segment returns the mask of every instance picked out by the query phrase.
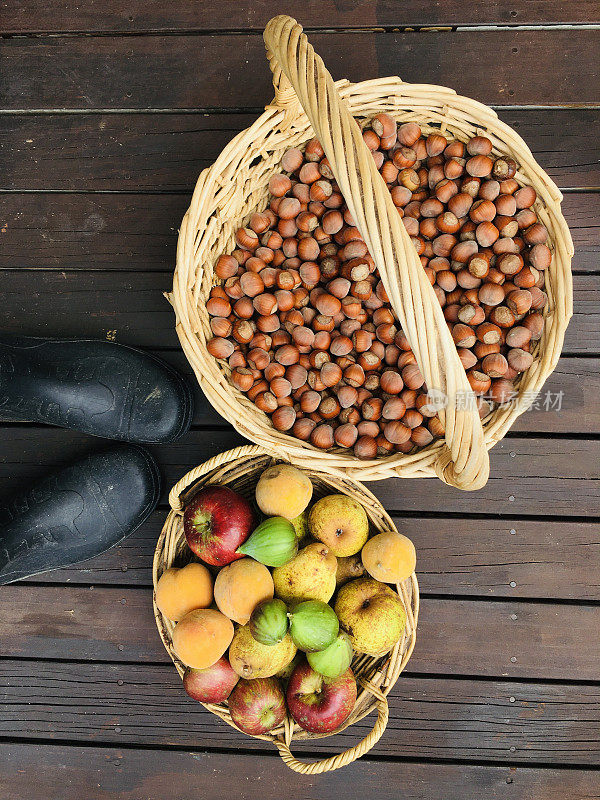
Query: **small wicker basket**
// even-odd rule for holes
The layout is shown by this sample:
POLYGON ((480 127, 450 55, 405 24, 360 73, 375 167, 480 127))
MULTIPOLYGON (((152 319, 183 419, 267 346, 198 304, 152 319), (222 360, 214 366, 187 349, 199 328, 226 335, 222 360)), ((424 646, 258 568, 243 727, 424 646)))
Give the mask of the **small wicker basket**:
MULTIPOLYGON (((303 740, 324 737, 304 732, 289 716, 281 726, 268 735, 257 737, 274 743, 284 761, 291 769, 304 774, 315 774, 337 769, 359 758, 376 744, 384 732, 389 717, 386 697, 411 656, 415 644, 420 592, 415 574, 395 587, 402 598, 407 614, 407 625, 402 638, 389 654, 379 657, 356 654, 351 666, 359 684, 359 692, 353 712, 338 732, 359 721, 376 709, 378 716, 374 726, 363 741, 341 754, 312 763, 304 763, 294 758, 290 750, 292 739, 303 740)), ((183 507, 203 485, 215 483, 229 486, 248 498, 253 498, 256 483, 261 472, 275 460, 259 446, 247 445, 217 455, 184 476, 172 489, 169 496, 171 509, 157 544, 153 565, 154 590, 162 573, 173 565, 181 566, 191 558, 183 530, 183 507)), ((316 498, 336 491, 351 496, 362 504, 368 515, 372 533, 395 529, 392 520, 376 498, 361 484, 337 470, 322 472, 314 465, 303 469, 312 481, 316 498)), ((173 623, 164 617, 157 608, 154 595, 154 613, 161 638, 180 675, 184 675, 185 667, 175 654, 172 645, 173 623)), ((237 729, 225 704, 206 704, 206 708, 237 729)))
POLYGON ((177 316, 177 331, 185 353, 206 396, 218 412, 244 436, 274 454, 284 453, 298 467, 308 467, 317 458, 321 469, 341 469, 365 481, 391 477, 426 477, 435 475, 451 485, 472 490, 485 484, 489 471, 488 449, 501 439, 517 417, 528 408, 557 363, 572 310, 571 237, 560 207, 562 196, 553 182, 535 161, 523 140, 488 107, 440 86, 403 83, 397 76, 351 84, 343 79, 335 84, 296 21, 280 15, 269 22, 264 35, 275 85, 275 99, 260 118, 228 144, 211 167, 201 173, 181 227, 171 301, 177 316), (445 437, 416 452, 360 461, 350 452, 334 448, 326 453, 273 428, 270 419, 228 381, 230 369, 207 353, 206 344, 211 335, 205 301, 216 279, 212 267, 220 254, 233 250, 235 231, 245 223, 250 213, 268 204, 268 182, 288 147, 301 147, 315 134, 320 140, 350 212, 376 264, 397 317, 408 338, 429 390, 441 391, 449 401, 439 414, 445 426, 445 437), (383 181, 362 138, 359 126, 380 112, 388 112, 400 122, 415 120, 426 133, 439 130, 464 141, 476 134, 484 134, 492 140, 495 154, 511 154, 518 162, 517 182, 531 184, 537 192, 536 213, 548 229, 553 258, 546 275, 547 303, 543 335, 534 352, 534 362, 521 378, 516 401, 496 408, 482 423, 473 404, 465 401, 473 396, 440 306, 383 181))

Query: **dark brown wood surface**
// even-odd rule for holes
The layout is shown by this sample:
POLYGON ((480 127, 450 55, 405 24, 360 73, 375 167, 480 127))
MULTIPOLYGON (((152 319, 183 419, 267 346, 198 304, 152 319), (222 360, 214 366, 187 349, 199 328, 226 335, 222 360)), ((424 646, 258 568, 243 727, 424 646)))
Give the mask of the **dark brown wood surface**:
POLYGON ((64 0, 45 2, 41 0, 6 0, 3 4, 3 29, 10 33, 92 31, 115 32, 172 31, 209 32, 219 30, 240 30, 261 33, 268 20, 278 11, 297 17, 307 29, 324 28, 408 27, 427 26, 468 26, 492 24, 525 24, 588 23, 600 21, 597 4, 590 0, 580 0, 576 3, 564 3, 559 0, 532 0, 517 3, 510 0, 446 0, 442 3, 431 0, 423 0, 416 5, 386 0, 351 0, 347 2, 332 0, 291 0, 278 9, 270 0, 245 0, 225 5, 217 0, 203 0, 202 4, 189 0, 182 0, 166 14, 164 5, 158 0, 130 0, 123 2, 91 0, 74 7, 64 0))
MULTIPOLYGON (((568 518, 559 520, 516 518, 504 519, 489 517, 484 520, 465 517, 415 517, 398 514, 393 517, 397 527, 415 541, 419 554, 419 585, 422 593, 468 597, 520 598, 600 601, 600 587, 597 580, 597 565, 600 558, 600 542, 596 541, 597 523, 576 521, 568 518), (465 548, 464 540, 472 544, 465 548)), ((166 512, 162 509, 155 512, 145 525, 117 547, 81 565, 36 576, 35 582, 79 585, 114 585, 148 587, 152 585, 151 564, 156 542, 164 522, 166 512)))
MULTIPOLYGON (((273 800, 290 795, 312 800, 382 798, 414 800, 598 800, 600 796, 600 537, 600 304, 598 228, 600 217, 598 3, 549 0, 424 0, 420 3, 389 0, 292 0, 283 6, 268 0, 222 2, 111 0, 3 0, 0 17, 0 327, 34 335, 96 336, 150 349, 193 379, 174 332, 173 315, 162 293, 170 288, 177 233, 197 176, 273 97, 261 31, 273 13, 291 12, 304 23, 335 77, 359 80, 397 73, 404 79, 446 85, 495 107, 502 120, 515 127, 564 194, 563 209, 574 239, 575 312, 559 363, 536 409, 525 413, 491 455, 491 480, 479 493, 461 494, 433 480, 387 481, 369 485, 417 547, 422 604, 416 652, 391 694, 389 728, 373 753, 343 770, 312 778, 287 771, 268 744, 239 735, 186 697, 157 635, 150 602, 151 558, 165 516, 167 490, 186 470, 243 440, 210 408, 197 386, 194 428, 181 442, 152 448, 165 478, 162 504, 147 523, 120 546, 83 564, 0 589, 0 799, 5 800, 187 800, 194 796, 273 800)), ((0 429, 0 496, 103 444, 78 434, 27 423, 4 423, 0 429)), ((342 735, 294 748, 300 754, 328 755, 356 743, 374 722, 370 717, 342 735)))
POLYGON ((236 748, 234 753, 215 753, 195 750, 180 752, 169 750, 159 751, 135 748, 96 746, 81 748, 66 744, 33 745, 13 743, 0 745, 3 768, 0 772, 0 788, 4 800, 21 800, 25 797, 51 798, 55 800, 78 800, 89 797, 95 800, 144 800, 159 797, 171 800, 187 800, 191 797, 230 798, 276 800, 289 796, 323 800, 341 796, 350 800, 362 800, 375 792, 383 800, 397 800, 400 790, 403 800, 422 800, 429 797, 446 800, 568 800, 595 800, 598 796, 598 772, 590 769, 542 769, 523 766, 493 766, 412 761, 396 758, 384 763, 364 758, 351 767, 319 776, 301 776, 284 768, 277 756, 256 757, 236 748))
MULTIPOLYGON (((4 77, 0 90, 0 105, 10 110, 35 109, 207 109, 259 109, 272 100, 271 76, 266 62, 262 37, 217 34, 199 37, 181 36, 118 36, 10 38, 4 42, 0 64, 4 77)), ((593 105, 600 91, 600 77, 591 57, 597 44, 597 32, 583 27, 576 34, 563 28, 509 29, 443 31, 314 33, 310 38, 318 52, 326 54, 328 67, 336 80, 344 77, 353 81, 398 74, 405 81, 450 85, 458 92, 492 105, 593 105), (552 69, 548 69, 548 54, 552 54, 552 69), (582 49, 591 58, 581 58, 582 49)))
MULTIPOLYGON (((405 757, 528 763, 587 765, 590 751, 596 758, 600 752, 600 691, 597 686, 529 683, 493 680, 452 679, 404 674, 390 694, 391 719, 385 735, 372 752, 373 756, 392 757, 401 752, 405 757), (585 742, 587 747, 573 747, 573 741, 585 742)), ((5 660, 0 663, 0 680, 8 688, 0 702, 0 736, 33 740, 43 737, 55 741, 68 740, 82 744, 135 745, 219 750, 239 745, 239 734, 206 711, 201 705, 182 694, 180 677, 169 665, 108 664, 5 660), (69 697, 65 698, 65 685, 70 687, 69 697), (161 724, 153 724, 158 716, 161 724)), ((368 717, 336 737, 296 745, 298 753, 329 753, 348 748, 371 730, 374 718, 368 717)), ((243 743, 248 750, 271 752, 272 744, 250 738, 243 743)))
MULTIPOLYGON (((539 435, 523 436, 511 433, 491 450, 491 474, 487 485, 473 494, 465 495, 436 480, 412 479, 400 481, 389 479, 367 484, 389 511, 421 515, 427 513, 474 514, 505 517, 540 516, 562 519, 569 517, 591 521, 600 514, 600 479, 598 472, 600 442, 598 438, 574 438, 539 435)), ((12 424, 4 428, 3 452, 0 461, 0 491, 14 490, 51 469, 87 452, 95 444, 83 435, 51 428, 12 424)), ((228 427, 194 429, 178 442, 149 448, 161 462, 164 479, 163 497, 166 501, 169 488, 189 469, 218 453, 244 443, 241 436, 228 427)), ((453 526, 450 522, 447 535, 451 535, 453 526)))
MULTIPOLYGON (((418 642, 410 663, 410 672, 453 676, 468 675, 487 677, 596 681, 600 649, 600 615, 596 606, 584 604, 534 603, 519 601, 475 600, 431 597, 423 599, 418 642), (579 646, 586 639, 586 647, 579 646)), ((170 663, 157 633, 147 591, 124 587, 40 586, 33 593, 28 585, 11 585, 2 589, 3 602, 0 608, 0 631, 4 657, 120 662, 170 663)))
MULTIPOLYGON (((59 114, 0 115, 3 166, 0 188, 14 190, 66 190, 147 192, 180 191, 188 197, 198 173, 212 163, 225 145, 237 134, 254 121, 255 115, 239 113, 218 114, 176 113, 153 115, 139 113, 125 114, 84 113, 75 115, 59 114)), ((561 189, 593 188, 597 174, 590 169, 590 163, 600 158, 600 147, 596 133, 600 120, 599 109, 499 109, 499 116, 524 138, 536 158, 561 189)), ((579 207, 567 206, 567 211, 580 226, 584 220, 586 206, 598 199, 592 196, 579 199, 579 207)))

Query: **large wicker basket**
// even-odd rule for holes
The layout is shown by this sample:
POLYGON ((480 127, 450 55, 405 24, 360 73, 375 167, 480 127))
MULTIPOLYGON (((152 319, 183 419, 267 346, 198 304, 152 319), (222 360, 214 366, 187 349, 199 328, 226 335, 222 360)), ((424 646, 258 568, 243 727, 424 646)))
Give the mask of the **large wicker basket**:
MULTIPOLYGON (((378 658, 359 654, 354 657, 352 668, 359 684, 359 692, 353 712, 338 732, 359 721, 376 709, 378 716, 373 728, 361 742, 345 752, 320 761, 305 763, 295 759, 290 750, 292 739, 303 740, 323 737, 304 732, 289 716, 282 726, 268 735, 257 737, 274 743, 285 763, 293 770, 306 774, 314 774, 337 769, 355 760, 371 749, 382 736, 388 720, 388 706, 386 697, 411 656, 415 644, 419 602, 418 582, 414 574, 396 588, 402 599, 407 613, 407 624, 403 636, 390 653, 378 658)), ((228 485, 252 500, 259 474, 275 460, 260 447, 248 445, 217 455, 184 476, 172 489, 169 496, 171 509, 157 544, 153 566, 154 590, 162 573, 173 565, 181 566, 192 558, 187 546, 183 528, 183 507, 203 485, 214 483, 228 485)), ((314 463, 303 469, 313 482, 315 498, 337 491, 353 497, 363 505, 369 518, 372 533, 395 529, 393 522, 377 499, 361 484, 337 470, 320 471, 314 463)), ((161 638, 180 675, 184 675, 185 667, 175 654, 172 645, 173 623, 164 617, 157 608, 154 594, 154 613, 161 638)), ((235 728, 226 704, 206 704, 206 708, 235 728)))
POLYGON ((403 83, 397 76, 351 84, 345 80, 334 82, 295 20, 280 15, 269 22, 264 36, 274 78, 275 100, 252 126, 233 139, 210 168, 202 172, 180 230, 172 296, 180 342, 211 405, 243 435, 273 453, 285 453, 297 466, 309 466, 317 457, 322 468, 342 469, 366 481, 383 478, 436 476, 461 489, 477 489, 486 482, 489 471, 488 449, 501 439, 517 417, 527 409, 558 361, 572 307, 571 257, 574 247, 560 207, 561 192, 535 161, 523 140, 488 107, 440 86, 403 83), (326 453, 273 428, 269 418, 229 383, 229 369, 207 353, 206 342, 211 335, 205 301, 214 282, 213 265, 220 254, 233 250, 235 230, 245 224, 250 213, 267 205, 269 180, 289 146, 303 146, 314 134, 319 138, 354 220, 373 257, 396 314, 408 338, 430 391, 439 389, 449 400, 441 415, 446 438, 416 452, 359 462, 351 453, 334 448, 326 453), (521 377, 516 401, 495 409, 482 423, 474 406, 459 399, 473 396, 440 306, 383 181, 362 138, 359 126, 383 110, 400 121, 417 120, 426 134, 437 129, 463 140, 481 132, 492 140, 495 154, 511 154, 518 162, 517 182, 531 184, 537 192, 536 213, 549 230, 549 242, 553 252, 552 265, 546 272, 546 323, 531 366, 521 377))

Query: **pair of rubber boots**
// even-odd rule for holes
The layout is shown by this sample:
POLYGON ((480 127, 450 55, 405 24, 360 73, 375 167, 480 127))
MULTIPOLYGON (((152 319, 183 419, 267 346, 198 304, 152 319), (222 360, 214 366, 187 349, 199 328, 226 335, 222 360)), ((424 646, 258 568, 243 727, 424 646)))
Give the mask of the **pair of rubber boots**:
POLYGON ((45 478, 8 501, 0 501, 0 585, 55 568, 67 566, 104 552, 138 528, 156 507, 160 496, 160 475, 153 457, 140 443, 165 443, 180 438, 190 427, 193 411, 192 393, 184 379, 167 364, 143 352, 108 341, 78 340, 56 340, 22 337, 0 332, 0 419, 56 425, 100 437, 126 442, 89 456, 45 478))

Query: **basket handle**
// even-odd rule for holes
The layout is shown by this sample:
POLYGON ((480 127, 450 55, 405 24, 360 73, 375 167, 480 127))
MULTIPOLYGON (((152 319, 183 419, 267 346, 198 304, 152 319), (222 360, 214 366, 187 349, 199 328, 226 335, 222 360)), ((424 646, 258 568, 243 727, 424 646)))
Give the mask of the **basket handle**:
POLYGON ((407 336, 431 394, 439 399, 439 414, 445 428, 445 443, 434 465, 437 475, 445 482, 462 489, 478 489, 486 483, 489 473, 489 458, 474 395, 471 389, 439 303, 385 184, 363 139, 361 132, 346 103, 340 96, 322 60, 314 51, 300 25, 289 16, 282 15, 271 19, 263 33, 276 92, 275 102, 286 110, 291 110, 293 101, 301 104, 323 148, 354 221, 374 260, 393 308, 407 336))
POLYGON ((360 681, 363 686, 375 696, 378 716, 373 728, 362 741, 353 747, 337 755, 315 762, 305 763, 295 758, 287 744, 283 742, 275 742, 281 758, 289 768, 301 774, 312 775, 336 770, 358 759, 373 748, 385 731, 389 716, 389 707, 385 695, 371 683, 367 681, 360 681))
POLYGON ((244 445, 218 454, 195 468, 182 477, 172 489, 169 494, 169 503, 171 507, 176 513, 180 513, 183 508, 181 496, 185 490, 202 476, 223 465, 241 458, 252 457, 258 455, 263 455, 266 453, 265 449, 256 445, 244 445))

